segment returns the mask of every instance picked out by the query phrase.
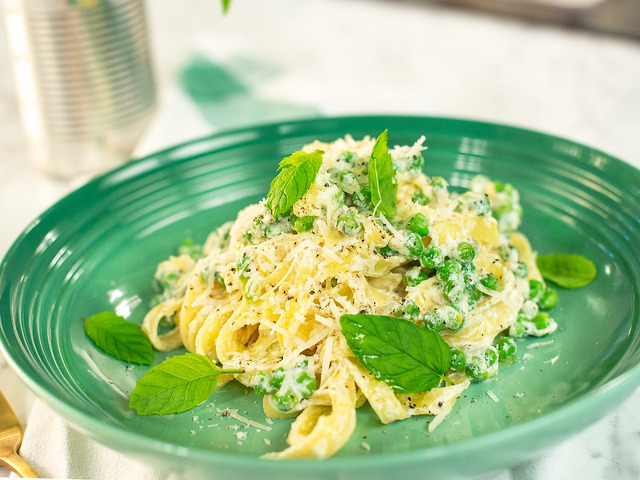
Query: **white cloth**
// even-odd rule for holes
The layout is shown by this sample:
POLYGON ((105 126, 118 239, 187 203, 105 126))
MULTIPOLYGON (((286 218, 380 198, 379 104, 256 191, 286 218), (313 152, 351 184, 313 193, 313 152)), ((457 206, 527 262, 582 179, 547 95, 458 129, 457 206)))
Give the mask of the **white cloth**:
POLYGON ((73 429, 44 403, 38 399, 35 403, 29 420, 20 454, 23 459, 42 477, 57 479, 103 479, 168 480, 178 477, 154 471, 152 467, 114 451, 82 435, 73 429))

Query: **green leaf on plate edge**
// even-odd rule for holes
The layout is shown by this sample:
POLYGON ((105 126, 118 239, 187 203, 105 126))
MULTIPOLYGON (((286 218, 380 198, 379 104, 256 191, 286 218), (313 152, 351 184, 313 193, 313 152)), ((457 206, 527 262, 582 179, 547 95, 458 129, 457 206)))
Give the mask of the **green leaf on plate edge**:
POLYGON ((536 259, 536 263, 543 278, 565 288, 577 288, 585 286, 595 278, 596 274, 596 266, 589 260, 581 255, 558 253, 560 254, 539 255, 536 259))
POLYGON ((85 332, 97 347, 107 354, 119 360, 142 365, 152 365, 154 361, 154 351, 151 342, 138 326, 111 312, 102 312, 85 319, 84 324, 85 332))
POLYGON ((137 415, 163 415, 173 413, 180 413, 196 406, 207 399, 215 389, 219 374, 225 374, 242 373, 242 370, 222 370, 206 356, 193 353, 187 353, 171 357, 153 367, 139 380, 131 394, 129 406, 137 411, 137 415))

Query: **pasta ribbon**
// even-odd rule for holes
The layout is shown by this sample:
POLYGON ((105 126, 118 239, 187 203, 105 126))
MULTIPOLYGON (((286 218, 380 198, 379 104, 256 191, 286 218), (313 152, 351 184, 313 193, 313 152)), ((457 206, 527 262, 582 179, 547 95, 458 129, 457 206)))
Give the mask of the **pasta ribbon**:
POLYGON ((356 396, 355 383, 345 367, 340 362, 320 391, 315 396, 328 398, 328 405, 318 404, 313 404, 304 409, 293 423, 287 441, 290 446, 281 452, 268 454, 263 457, 274 459, 311 457, 316 458, 325 458, 331 456, 343 446, 351 436, 355 428, 356 422, 356 396))

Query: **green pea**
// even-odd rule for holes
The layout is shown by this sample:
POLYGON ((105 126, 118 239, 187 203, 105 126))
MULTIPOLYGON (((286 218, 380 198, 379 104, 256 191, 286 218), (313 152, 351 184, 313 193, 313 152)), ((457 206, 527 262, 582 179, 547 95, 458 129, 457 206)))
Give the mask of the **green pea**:
POLYGON ((429 197, 426 196, 423 191, 418 189, 414 191, 414 193, 412 197, 412 202, 419 204, 424 206, 429 204, 430 200, 429 197))
POLYGON ((413 300, 404 297, 401 307, 396 311, 396 315, 402 318, 417 321, 420 316, 420 312, 419 308, 413 300))
POLYGON ((270 392, 265 389, 263 385, 259 384, 256 384, 254 387, 254 391, 257 395, 261 396, 265 396, 266 395, 270 392))
POLYGON ((483 354, 486 364, 490 366, 495 364, 498 360, 499 356, 497 351, 494 347, 489 347, 484 350, 484 354, 483 354))
POLYGON ((337 220, 337 227, 340 231, 346 235, 353 236, 358 234, 361 230, 362 226, 356 217, 356 211, 350 209, 342 212, 338 215, 337 220))
POLYGON ((406 228, 411 231, 423 237, 429 235, 429 219, 425 215, 421 213, 417 213, 411 217, 407 223, 406 228))
POLYGON ((379 249, 380 254, 385 257, 390 257, 399 255, 398 251, 393 249, 387 245, 379 249))
POLYGON ((424 250, 424 245, 423 245, 421 236, 414 232, 410 231, 405 233, 405 243, 406 247, 410 254, 411 258, 420 258, 424 250))
POLYGON ((410 170, 421 170, 423 167, 424 163, 424 159, 422 155, 423 154, 417 153, 412 156, 410 160, 409 167, 410 170))
POLYGON ((491 206, 490 201, 487 195, 485 195, 478 199, 474 200, 471 204, 471 208, 474 213, 479 216, 485 216, 491 214, 491 206))
POLYGON ((345 163, 347 165, 352 168, 355 167, 357 156, 355 153, 347 151, 341 153, 337 160, 337 162, 341 163, 345 163))
POLYGON ((466 363, 466 356, 464 352, 460 349, 455 348, 451 350, 452 354, 450 368, 455 371, 461 371, 465 369, 466 363))
POLYGON ((495 275, 491 274, 490 274, 480 279, 480 282, 485 288, 498 291, 497 290, 499 289, 500 283, 498 279, 495 275))
POLYGON ((516 247, 510 244, 505 244, 500 245, 498 252, 500 259, 504 262, 518 261, 519 256, 519 252, 516 247))
POLYGON ((489 378, 488 369, 484 369, 476 363, 472 363, 465 366, 464 371, 471 380, 471 381, 475 383, 480 382, 489 378))
POLYGON ((459 204, 456 210, 459 211, 470 211, 479 216, 484 216, 490 214, 491 210, 491 206, 487 195, 469 191, 461 195, 459 204))
POLYGON ((426 313, 423 319, 424 324, 426 329, 433 331, 437 333, 443 330, 445 326, 444 318, 438 310, 431 310, 426 313))
POLYGON ((509 330, 509 336, 516 338, 520 338, 524 337, 527 333, 527 322, 530 322, 528 318, 525 315, 519 314, 515 322, 511 326, 509 330))
POLYGON ((292 227, 291 223, 288 218, 279 218, 277 221, 264 225, 262 233, 262 236, 269 238, 274 238, 282 234, 291 232, 292 227))
POLYGON ((558 296, 556 291, 550 287, 546 287, 543 292, 538 302, 539 308, 545 310, 549 310, 555 306, 558 300, 558 296))
POLYGON ((196 245, 191 238, 185 238, 178 247, 177 252, 178 255, 187 255, 196 260, 197 260, 203 257, 202 245, 196 245))
POLYGON ((299 233, 305 232, 311 230, 313 226, 315 218, 311 216, 298 217, 292 214, 291 217, 291 222, 295 231, 299 233))
POLYGON ((430 246, 425 249, 420 257, 420 262, 422 266, 427 268, 434 269, 438 269, 443 265, 444 261, 444 254, 440 248, 436 246, 430 246))
POLYGON ((540 280, 530 279, 529 282, 529 295, 528 299, 538 303, 544 291, 544 285, 540 280))
POLYGON ((453 277, 445 282, 443 289, 444 296, 447 301, 453 305, 457 304, 461 301, 462 295, 464 292, 464 286, 460 279, 460 278, 453 277))
POLYGON ((476 250, 473 245, 467 242, 460 242, 456 248, 456 256, 461 263, 466 264, 472 262, 475 258, 476 254, 476 250))
POLYGON ((430 185, 431 185, 434 191, 447 191, 447 183, 443 177, 432 177, 430 181, 430 185))
POLYGON ((273 402, 278 410, 282 412, 288 412, 292 410, 296 405, 298 403, 299 399, 295 392, 288 388, 285 392, 281 393, 279 392, 273 395, 273 402))
POLYGON ((515 276, 521 278, 526 278, 528 274, 528 266, 525 262, 521 261, 518 261, 512 270, 515 276))
POLYGON ((503 361, 511 359, 515 356, 517 350, 516 343, 514 339, 509 337, 500 337, 498 340, 496 348, 497 348, 499 359, 503 361))
POLYGON ((265 372, 259 372, 254 379, 254 390, 257 395, 263 396, 273 392, 275 390, 271 386, 267 380, 267 376, 265 372))
POLYGON ((477 269, 475 263, 470 262, 462 264, 461 268, 464 282, 465 286, 468 290, 475 288, 475 284, 478 280, 477 275, 477 269))
POLYGON ((445 282, 451 279, 460 275, 462 271, 461 264, 454 260, 446 260, 441 267, 437 269, 437 275, 439 279, 445 282))
POLYGON ((317 387, 317 382, 315 376, 310 374, 304 371, 296 380, 297 383, 301 385, 300 392, 302 398, 306 398, 310 397, 317 387))
POLYGON ((549 314, 545 312, 539 312, 532 320, 533 324, 534 323, 537 330, 542 331, 548 328, 551 324, 552 320, 549 314))
POLYGON ((340 173, 338 180, 338 186, 344 190, 348 189, 352 192, 354 188, 360 188, 357 181, 357 177, 354 172, 348 171, 344 171, 340 173))
POLYGON ((273 371, 269 377, 269 385, 275 390, 279 390, 284 380, 285 376, 285 371, 283 367, 279 367, 273 371))
POLYGON ((496 192, 502 192, 506 193, 510 195, 513 193, 513 187, 511 184, 505 183, 501 181, 495 181, 494 184, 496 192))
POLYGON ((446 307, 439 309, 443 318, 444 322, 444 327, 455 332, 459 331, 463 328, 465 321, 465 316, 463 311, 459 307, 452 305, 453 306, 446 307))
POLYGON ((174 271, 175 272, 169 272, 162 276, 157 278, 156 280, 161 290, 166 290, 171 289, 178 281, 180 278, 180 274, 174 271))
POLYGON ((424 281, 428 279, 428 274, 419 267, 414 267, 407 270, 404 277, 405 283, 408 286, 414 287, 418 285, 424 281))
POLYGON ((413 173, 417 173, 417 171, 421 170, 424 164, 424 159, 420 153, 418 153, 411 156, 411 157, 392 159, 393 165, 397 172, 401 172, 408 171, 413 173))
POLYGON ((487 347, 481 351, 474 354, 470 360, 467 356, 467 363, 465 367, 465 373, 468 375, 472 382, 481 382, 493 377, 497 374, 497 366, 498 354, 495 347, 487 347))

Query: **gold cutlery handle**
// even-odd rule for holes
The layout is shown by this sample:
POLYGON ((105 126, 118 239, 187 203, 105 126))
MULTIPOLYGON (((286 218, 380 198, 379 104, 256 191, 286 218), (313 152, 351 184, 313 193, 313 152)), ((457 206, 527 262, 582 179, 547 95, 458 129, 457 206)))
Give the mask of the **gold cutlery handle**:
POLYGON ((14 452, 10 452, 5 456, 0 459, 0 465, 4 466, 8 468, 16 473, 22 478, 40 478, 33 470, 18 454, 14 452))

